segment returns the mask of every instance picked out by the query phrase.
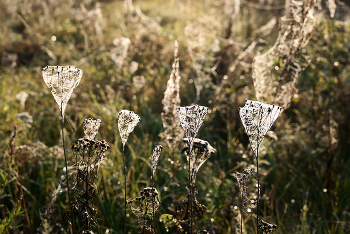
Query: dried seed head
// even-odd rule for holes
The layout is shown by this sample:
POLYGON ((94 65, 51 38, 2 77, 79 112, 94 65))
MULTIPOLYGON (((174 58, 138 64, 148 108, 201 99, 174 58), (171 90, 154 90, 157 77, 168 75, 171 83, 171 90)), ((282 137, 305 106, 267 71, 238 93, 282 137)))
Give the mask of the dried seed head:
POLYGON ((131 209, 135 216, 137 216, 139 223, 142 229, 146 224, 146 217, 153 219, 153 206, 155 212, 159 207, 161 203, 160 203, 158 195, 158 190, 157 192, 156 188, 146 187, 140 192, 140 196, 133 199, 128 200, 127 204, 129 204, 131 209), (154 200, 154 204, 152 203, 154 200))
POLYGON ((314 14, 314 1, 294 0, 290 2, 290 12, 280 19, 280 26, 279 35, 275 43, 266 53, 255 56, 253 64, 253 79, 257 100, 260 101, 274 103, 285 109, 289 107, 292 99, 297 92, 296 84, 300 75, 311 62, 312 56, 308 55, 306 47, 311 37, 317 23, 314 14))
POLYGON ((255 194, 260 190, 255 187, 256 185, 256 181, 252 178, 253 176, 253 169, 251 168, 245 168, 242 173, 240 173, 236 171, 233 175, 237 180, 239 187, 241 195, 243 210, 245 212, 251 212, 252 209, 255 208, 256 204, 255 194), (250 190, 253 189, 253 191, 250 190))
MULTIPOLYGON (((216 152, 216 150, 206 141, 197 138, 193 138, 193 149, 191 153, 191 161, 190 168, 192 180, 195 183, 196 175, 198 173, 199 169, 204 163, 212 154, 216 152)), ((189 142, 188 138, 183 138, 183 142, 185 143, 183 150, 184 151, 187 158, 187 161, 189 161, 189 154, 190 156, 189 149, 189 142)))
POLYGON ((193 105, 194 106, 179 107, 178 110, 178 114, 180 121, 180 123, 185 132, 185 134, 188 139, 189 144, 191 153, 193 146, 193 140, 196 136, 202 124, 204 119, 208 112, 208 108, 203 106, 193 105))
POLYGON ((176 117, 177 113, 177 110, 180 106, 180 85, 179 83, 181 78, 179 74, 179 67, 178 48, 178 44, 176 40, 175 42, 174 57, 174 61, 172 67, 172 69, 169 80, 168 80, 166 89, 164 93, 164 97, 162 101, 163 107, 163 111, 161 116, 162 118, 163 127, 164 131, 158 135, 162 138, 169 148, 173 147, 173 145, 177 145, 183 137, 184 133, 180 125, 180 120, 176 117))
POLYGON ((283 109, 279 106, 266 104, 256 101, 247 100, 245 106, 239 109, 240 117, 250 141, 251 146, 256 156, 258 152, 258 147, 259 147, 264 138, 264 137, 271 127, 283 109))
POLYGON ((277 225, 268 223, 269 222, 264 221, 260 219, 258 219, 258 226, 263 233, 264 234, 271 234, 277 227, 277 225))
POLYGON ((129 135, 134 129, 137 124, 140 120, 140 118, 138 115, 131 111, 125 110, 121 110, 118 115, 118 127, 122 141, 124 147, 129 135))
POLYGON ((63 119, 64 118, 65 110, 74 88, 78 86, 82 76, 83 71, 73 66, 46 66, 42 71, 44 81, 50 89, 53 96, 61 111, 63 119))
POLYGON ((160 155, 163 147, 160 145, 156 145, 153 150, 153 152, 150 158, 152 174, 154 176, 160 155))
POLYGON ((87 119, 85 119, 83 123, 84 132, 85 134, 85 138, 87 138, 91 140, 95 140, 94 139, 99 129, 101 122, 101 120, 99 119, 95 120, 91 118, 87 119))

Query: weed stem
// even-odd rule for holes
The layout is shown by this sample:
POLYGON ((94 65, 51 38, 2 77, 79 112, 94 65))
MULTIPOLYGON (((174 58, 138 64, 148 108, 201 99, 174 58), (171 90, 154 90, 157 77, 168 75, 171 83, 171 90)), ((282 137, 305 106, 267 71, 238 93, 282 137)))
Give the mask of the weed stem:
POLYGON ((124 233, 126 234, 126 207, 127 203, 126 198, 127 189, 126 178, 126 162, 124 150, 124 144, 123 147, 123 162, 124 170, 123 168, 124 172, 123 170, 124 176, 124 186, 125 184, 124 197, 125 200, 124 205, 125 205, 124 208, 124 215, 125 219, 124 224, 124 233))
POLYGON ((66 174, 67 191, 68 195, 68 199, 70 207, 71 218, 72 228, 72 232, 75 233, 74 223, 74 219, 72 206, 71 202, 70 193, 69 183, 68 172, 67 160, 65 147, 64 132, 63 130, 64 126, 64 118, 62 110, 63 110, 63 102, 61 102, 61 121, 62 137, 63 147, 65 160, 66 174))

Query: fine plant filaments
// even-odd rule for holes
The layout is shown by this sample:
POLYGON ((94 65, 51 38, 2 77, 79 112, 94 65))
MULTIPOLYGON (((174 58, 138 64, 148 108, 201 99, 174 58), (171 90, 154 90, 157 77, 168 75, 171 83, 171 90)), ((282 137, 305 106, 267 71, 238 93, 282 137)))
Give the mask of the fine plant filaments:
POLYGON ((248 212, 248 213, 252 211, 252 209, 256 207, 256 199, 253 198, 255 193, 260 191, 257 189, 256 191, 252 193, 248 193, 247 190, 249 186, 253 184, 253 188, 255 184, 256 186, 256 181, 252 178, 253 174, 253 169, 245 168, 242 173, 237 172, 237 171, 233 174, 234 176, 237 180, 239 187, 241 196, 241 200, 243 209, 244 212, 248 212))
POLYGON ((118 115, 118 127, 122 141, 123 147, 124 148, 128 138, 129 134, 133 131, 135 127, 138 123, 140 121, 140 117, 138 115, 131 111, 125 110, 121 110, 118 115))
POLYGON ((74 88, 78 86, 82 76, 83 71, 73 66, 46 66, 42 71, 44 81, 49 88, 62 113, 62 117, 64 118, 65 110, 74 88))
POLYGON ((127 141, 129 135, 134 129, 137 124, 140 120, 140 118, 138 115, 131 111, 125 110, 121 110, 118 114, 118 127, 122 141, 123 149, 123 166, 124 182, 125 186, 124 191, 125 191, 124 198, 125 202, 124 207, 124 216, 125 220, 124 225, 124 233, 126 234, 126 209, 127 203, 126 196, 127 192, 126 175, 126 162, 124 153, 125 145, 127 141))
MULTIPOLYGON (((239 113, 246 132, 249 138, 250 143, 253 150, 255 154, 257 162, 257 181, 258 179, 257 188, 258 186, 257 207, 256 211, 257 213, 257 225, 258 227, 259 213, 259 198, 260 192, 259 169, 259 147, 265 136, 281 112, 282 108, 278 106, 266 104, 256 101, 246 100, 245 106, 239 109, 239 113)), ((257 231, 258 234, 258 228, 257 231)))
POLYGON ((189 143, 188 138, 184 138, 183 141, 185 144, 183 149, 181 150, 185 152, 185 154, 188 162, 191 161, 191 165, 190 164, 191 172, 191 179, 194 184, 195 182, 196 176, 200 167, 204 164, 204 163, 212 154, 216 152, 216 150, 206 141, 196 138, 193 139, 193 148, 191 154, 191 160, 189 158, 189 143))
MULTIPOLYGON (((65 162, 66 176, 66 183, 67 187, 68 199, 70 205, 70 209, 72 212, 72 205, 70 195, 69 183, 68 170, 67 160, 65 148, 63 127, 65 110, 74 88, 78 86, 82 76, 83 71, 73 66, 46 66, 42 71, 43 78, 46 84, 49 88, 54 98, 60 109, 61 115, 61 119, 62 141, 63 145, 65 162)), ((72 227, 73 233, 75 230, 74 221, 72 223, 72 227)), ((71 220, 73 220, 73 214, 71 211, 71 220)))
POLYGON ((269 234, 273 233, 273 232, 277 227, 277 225, 268 223, 269 222, 264 221, 260 219, 258 219, 258 227, 262 232, 264 234, 269 234))
POLYGON ((85 138, 92 140, 94 140, 95 137, 99 129, 101 122, 101 120, 100 119, 94 120, 91 118, 84 120, 83 125, 84 130, 85 138))
POLYGON ((266 134, 269 130, 281 112, 283 108, 273 105, 266 104, 256 101, 246 100, 245 106, 239 109, 239 113, 243 124, 250 141, 251 146, 257 158, 258 149, 266 134))
POLYGON ((126 202, 129 204, 132 211, 135 216, 137 216, 140 227, 143 229, 142 233, 155 233, 153 229, 149 226, 147 226, 147 219, 152 219, 153 217, 154 212, 159 208, 160 204, 159 198, 158 195, 158 191, 154 188, 146 187, 140 192, 140 196, 130 200, 126 202))
POLYGON ((72 145, 72 150, 75 156, 77 162, 75 166, 76 169, 74 185, 72 189, 76 193, 74 201, 72 201, 72 210, 65 213, 66 219, 71 223, 75 223, 77 218, 80 223, 86 224, 85 230, 82 230, 78 233, 89 233, 91 227, 97 226, 96 214, 97 216, 97 210, 93 206, 92 200, 96 195, 96 189, 95 180, 97 177, 99 167, 105 158, 105 154, 110 147, 106 141, 96 141, 85 137, 78 139, 77 143, 72 145))
MULTIPOLYGON (((180 123, 185 132, 185 134, 188 140, 189 148, 189 155, 191 155, 195 138, 202 124, 204 119, 208 112, 208 108, 203 106, 193 105, 194 106, 178 107, 178 114, 180 121, 180 123)), ((193 233, 193 222, 192 191, 193 183, 192 185, 191 168, 191 157, 189 157, 189 191, 188 202, 190 205, 186 208, 189 208, 189 211, 191 218, 190 220, 191 234, 193 233)))

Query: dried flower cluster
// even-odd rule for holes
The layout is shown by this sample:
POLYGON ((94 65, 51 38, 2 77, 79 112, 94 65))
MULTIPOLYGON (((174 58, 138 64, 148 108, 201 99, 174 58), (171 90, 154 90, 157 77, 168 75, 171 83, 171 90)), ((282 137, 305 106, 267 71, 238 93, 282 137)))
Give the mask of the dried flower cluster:
POLYGON ((260 219, 258 219, 258 227, 263 233, 264 234, 269 234, 273 233, 273 232, 277 227, 277 225, 273 224, 271 224, 260 219))
POLYGON ((122 141, 123 147, 125 147, 129 134, 133 131, 135 127, 140 120, 140 118, 138 115, 131 111, 125 110, 121 110, 118 115, 118 127, 122 141))
POLYGON ((160 145, 156 145, 153 150, 153 152, 150 158, 151 166, 152 176, 154 176, 160 155, 162 151, 163 147, 160 145))
POLYGON ((82 76, 83 71, 73 66, 46 66, 42 71, 44 80, 46 84, 50 90, 61 111, 63 119, 64 118, 65 110, 74 88, 78 86, 82 76))
POLYGON ((240 116, 245 129, 250 141, 251 146, 256 156, 258 153, 258 149, 266 134, 269 130, 281 112, 283 108, 273 105, 266 104, 256 101, 246 100, 245 106, 239 109, 240 116))
MULTIPOLYGON (((154 188, 146 187, 140 192, 140 196, 133 199, 128 200, 127 202, 130 206, 131 209, 133 213, 137 216, 140 227, 143 228, 146 226, 147 218, 152 219, 153 217, 153 212, 157 210, 159 208, 160 204, 159 198, 158 195, 158 191, 154 188)), ((149 227, 147 227, 148 230, 153 230, 149 227)))
POLYGON ((195 138, 202 124, 204 119, 206 116, 208 112, 208 108, 203 106, 193 105, 194 106, 179 107, 178 110, 178 114, 180 121, 180 123, 185 132, 186 137, 187 137, 190 149, 190 153, 192 151, 194 138, 195 138))
POLYGON ((191 160, 189 160, 189 154, 190 156, 189 149, 189 142, 188 138, 184 138, 183 140, 184 144, 184 148, 181 150, 186 153, 185 154, 187 158, 187 161, 191 161, 190 167, 192 183, 193 182, 195 183, 196 176, 200 167, 212 154, 216 152, 216 150, 206 141, 196 138, 193 139, 193 149, 191 153, 191 160))
POLYGON ((252 192, 248 193, 247 190, 248 186, 255 187, 256 183, 256 180, 252 178, 253 176, 253 169, 244 168, 243 173, 236 172, 233 174, 234 176, 237 180, 239 187, 242 201, 243 211, 246 212, 251 212, 253 208, 255 208, 257 202, 255 197, 254 196, 259 190, 255 188, 253 189, 256 189, 252 192))
POLYGON ((87 119, 86 118, 83 122, 83 126, 84 130, 85 138, 92 140, 94 140, 95 137, 99 129, 101 122, 101 120, 100 119, 94 120, 91 118, 87 119))
POLYGON ((74 225, 76 218, 82 223, 86 224, 86 230, 83 230, 79 233, 89 233, 90 228, 96 226, 97 222, 96 220, 97 210, 93 206, 92 201, 96 194, 96 188, 95 181, 99 167, 105 158, 105 154, 110 147, 106 141, 97 141, 87 138, 79 138, 77 144, 72 144, 72 150, 75 156, 77 162, 75 166, 76 170, 74 184, 72 189, 76 193, 74 201, 72 201, 72 210, 65 212, 65 217, 68 222, 74 225))
POLYGON ((316 23, 314 16, 314 1, 298 0, 290 1, 290 13, 281 18, 279 35, 273 47, 264 54, 255 57, 253 65, 253 79, 257 100, 275 104, 287 109, 290 105, 291 99, 297 91, 295 86, 299 76, 310 63, 310 58, 306 53, 306 46, 310 39, 316 23))

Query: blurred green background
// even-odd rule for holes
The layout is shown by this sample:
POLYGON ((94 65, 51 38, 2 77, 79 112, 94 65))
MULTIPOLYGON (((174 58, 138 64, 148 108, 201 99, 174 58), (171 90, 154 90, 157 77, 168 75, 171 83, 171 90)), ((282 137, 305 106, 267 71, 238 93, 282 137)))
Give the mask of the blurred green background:
MULTIPOLYGON (((158 136, 163 130, 161 115, 163 108, 162 101, 174 58, 174 40, 179 44, 181 106, 196 104, 207 106, 210 110, 197 136, 209 142, 217 151, 200 169, 196 181, 198 189, 197 200, 209 209, 203 218, 195 221, 195 232, 205 229, 210 233, 240 233, 237 216, 240 205, 238 184, 232 173, 253 164, 253 154, 237 110, 244 105, 246 99, 256 100, 252 74, 254 57, 268 51, 274 44, 278 35, 280 18, 286 14, 287 3, 283 0, 204 0, 135 1, 91 0, 76 1, 0 0, 0 182, 0 233, 36 233, 42 221, 41 215, 50 202, 52 193, 58 186, 64 163, 60 130, 59 108, 43 80, 41 70, 47 65, 74 65, 84 71, 80 85, 75 89, 66 109, 65 128, 68 158, 73 159, 69 146, 84 135, 82 125, 83 119, 91 117, 103 120, 96 139, 107 141, 111 146, 106 161, 99 171, 98 184, 98 195, 95 201, 99 216, 99 233, 121 233, 123 226, 123 210, 124 204, 121 142, 117 125, 117 115, 120 109, 132 110, 141 117, 141 121, 129 137, 126 152, 127 161, 128 197, 136 197, 144 187, 150 186, 151 173, 149 159, 154 145, 163 142, 158 136), (17 124, 17 135, 12 148, 9 142, 17 124)), ((335 15, 332 19, 331 2, 318 0, 314 5, 315 26, 304 52, 310 56, 310 65, 297 77, 296 90, 291 99, 290 107, 284 110, 264 140, 259 159, 261 188, 260 215, 265 221, 279 225, 274 233, 350 233, 350 181, 347 177, 350 170, 349 150, 350 114, 350 10, 347 2, 336 1, 335 15)), ((154 181, 163 203, 156 214, 158 233, 166 233, 164 226, 158 219, 161 214, 171 214, 175 203, 186 197, 185 187, 187 180, 186 160, 179 145, 175 154, 179 168, 175 179, 180 185, 175 194, 173 167, 169 149, 164 147, 154 181)), ((51 214, 45 223, 45 233, 63 233, 66 225, 62 216, 67 207, 67 196, 63 191, 52 205, 51 214)), ((244 217, 246 234, 255 231, 255 216, 245 212, 244 217)), ((128 230, 132 233, 137 233, 137 220, 129 209, 128 230)))

